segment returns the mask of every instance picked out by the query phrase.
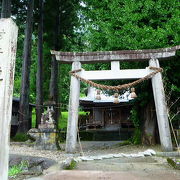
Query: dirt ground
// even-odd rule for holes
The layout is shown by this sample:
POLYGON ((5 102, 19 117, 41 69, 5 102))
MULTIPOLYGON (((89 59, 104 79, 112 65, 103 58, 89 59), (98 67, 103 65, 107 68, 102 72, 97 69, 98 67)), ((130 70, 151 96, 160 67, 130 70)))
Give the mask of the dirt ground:
POLYGON ((155 157, 134 158, 126 158, 124 157, 122 158, 107 159, 105 160, 97 161, 80 162, 77 167, 77 170, 96 171, 111 172, 115 173, 115 174, 119 172, 122 173, 119 175, 124 176, 124 179, 131 179, 132 177, 135 179, 162 180, 160 179, 167 180, 176 180, 180 179, 180 171, 176 170, 175 170, 168 165, 166 160, 165 158, 155 157))
MULTIPOLYGON (((92 155, 98 155, 114 153, 138 153, 136 152, 144 151, 150 148, 155 150, 156 151, 160 151, 161 149, 159 145, 151 147, 147 146, 137 145, 127 145, 121 146, 119 145, 120 141, 82 141, 81 143, 83 152, 85 156, 92 155)), ((57 161, 61 161, 66 159, 69 155, 65 153, 64 148, 65 150, 65 145, 64 143, 60 144, 60 146, 62 150, 58 151, 38 150, 34 149, 31 144, 20 143, 14 142, 15 143, 11 143, 10 150, 10 154, 16 154, 23 155, 34 156, 50 158, 57 161)), ((77 152, 72 156, 78 156, 83 153, 81 152, 79 144, 77 144, 77 152)))
POLYGON ((106 172, 102 171, 60 171, 49 174, 43 177, 33 178, 28 180, 178 180, 180 179, 178 175, 172 173, 168 173, 165 171, 160 172, 156 173, 157 172, 152 172, 152 174, 142 173, 131 171, 133 172, 127 172, 121 171, 117 172, 111 171, 106 172))
MULTIPOLYGON (((95 179, 120 180, 118 179, 127 180, 161 180, 180 180, 180 171, 174 169, 167 164, 166 158, 164 158, 153 156, 154 157, 132 158, 125 158, 127 157, 119 158, 109 159, 89 161, 85 162, 79 162, 75 170, 69 171, 62 171, 58 170, 59 164, 49 170, 47 175, 33 179, 31 180, 49 180, 64 179, 68 180, 85 179, 95 179)), ((119 146, 119 142, 115 141, 109 141, 111 142, 103 141, 105 142, 82 142, 82 146, 83 152, 86 156, 111 154, 120 153, 136 153, 144 151, 151 148, 157 151, 161 151, 160 146, 146 147, 148 146, 139 146, 131 145, 119 146)), ((25 145, 16 143, 12 143, 10 152, 15 154, 19 154, 31 156, 46 157, 55 160, 59 163, 71 155, 65 153, 65 151, 42 151, 36 150, 32 147, 25 145)), ((77 148, 77 152, 73 156, 75 157, 81 155, 79 144, 77 148)), ((64 149, 64 144, 61 144, 61 148, 64 149)), ((19 180, 23 180, 24 176, 23 178, 16 178, 19 180)))

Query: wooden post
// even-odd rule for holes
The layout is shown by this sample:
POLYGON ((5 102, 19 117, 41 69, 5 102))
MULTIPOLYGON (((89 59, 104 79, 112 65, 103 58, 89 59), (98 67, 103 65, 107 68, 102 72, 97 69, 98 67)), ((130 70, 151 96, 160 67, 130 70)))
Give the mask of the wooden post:
MULTIPOLYGON (((76 149, 77 138, 77 134, 78 118, 78 110, 79 104, 80 86, 80 81, 76 78, 72 76, 71 77, 70 93, 69 104, 68 121, 67 133, 66 142, 66 152, 69 153, 74 153, 76 149)), ((73 62, 72 65, 72 70, 76 70, 81 68, 81 63, 79 62, 73 62)))
POLYGON ((121 70, 120 69, 120 65, 119 61, 111 61, 111 70, 116 72, 117 71, 121 70))
POLYGON ((14 77, 15 61, 16 51, 17 37, 18 29, 17 27, 11 19, 0 19, 0 179, 3 180, 7 180, 8 178, 8 171, 9 149, 9 135, 11 118, 12 110, 12 103, 13 87, 14 77))
MULTIPOLYGON (((158 124, 160 138, 162 149, 165 151, 172 151, 172 144, 170 131, 167 110, 167 105, 165 99, 165 95, 163 85, 162 77, 161 73, 157 73, 156 75, 152 77, 152 85, 154 97, 155 104, 156 108, 156 112, 158 124)), ((149 61, 149 65, 153 67, 160 67, 159 65, 159 61, 156 59, 152 59, 149 61)))

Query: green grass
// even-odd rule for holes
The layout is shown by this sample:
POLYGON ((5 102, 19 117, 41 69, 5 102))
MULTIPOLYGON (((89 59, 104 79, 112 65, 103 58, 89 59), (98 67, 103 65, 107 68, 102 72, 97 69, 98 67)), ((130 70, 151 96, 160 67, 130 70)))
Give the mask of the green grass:
POLYGON ((61 116, 60 116, 58 124, 58 128, 61 129, 65 130, 67 127, 68 113, 69 112, 61 112, 61 116))
MULTIPOLYGON (((59 121, 58 128, 64 130, 68 129, 67 128, 68 115, 68 111, 64 112, 61 112, 61 117, 60 115, 59 121)), ((81 111, 79 112, 79 116, 83 116, 87 114, 85 113, 87 112, 81 111)))
POLYGON ((11 140, 15 142, 24 142, 28 140, 28 137, 26 133, 18 133, 14 136, 16 137, 12 137, 11 140))
POLYGON ((120 147, 120 146, 124 146, 132 144, 133 143, 129 140, 124 140, 126 141, 123 141, 117 144, 115 144, 115 146, 120 147))
POLYGON ((23 172, 24 169, 28 168, 28 162, 26 161, 20 161, 22 162, 18 165, 15 165, 10 168, 8 172, 8 176, 10 177, 14 177, 23 172))
POLYGON ((13 166, 13 167, 9 169, 8 175, 11 177, 15 176, 21 173, 22 171, 19 166, 13 166))
POLYGON ((32 112, 32 128, 35 128, 36 124, 36 114, 35 107, 32 112))
POLYGON ((64 167, 64 170, 72 170, 76 168, 77 166, 77 162, 74 160, 72 160, 70 164, 69 165, 69 166, 64 167))

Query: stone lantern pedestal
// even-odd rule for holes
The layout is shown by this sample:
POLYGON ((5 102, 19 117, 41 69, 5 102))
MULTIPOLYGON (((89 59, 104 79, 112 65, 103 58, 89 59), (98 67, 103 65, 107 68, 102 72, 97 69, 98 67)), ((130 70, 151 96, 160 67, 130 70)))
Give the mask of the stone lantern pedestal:
POLYGON ((58 139, 58 133, 56 129, 52 128, 39 128, 38 131, 38 135, 35 142, 35 147, 36 149, 45 150, 57 150, 61 148, 59 148, 58 139))

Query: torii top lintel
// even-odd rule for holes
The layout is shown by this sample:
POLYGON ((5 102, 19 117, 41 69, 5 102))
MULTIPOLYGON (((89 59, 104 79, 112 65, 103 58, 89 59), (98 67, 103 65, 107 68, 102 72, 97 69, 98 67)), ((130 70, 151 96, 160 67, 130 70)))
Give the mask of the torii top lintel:
POLYGON ((51 54, 55 55, 57 60, 63 63, 71 63, 77 61, 81 62, 82 63, 92 63, 101 62, 120 61, 139 61, 148 60, 153 58, 164 59, 171 58, 169 57, 175 56, 176 52, 176 51, 180 49, 180 45, 169 48, 154 49, 134 50, 130 50, 112 51, 92 52, 63 52, 51 50, 51 54))

